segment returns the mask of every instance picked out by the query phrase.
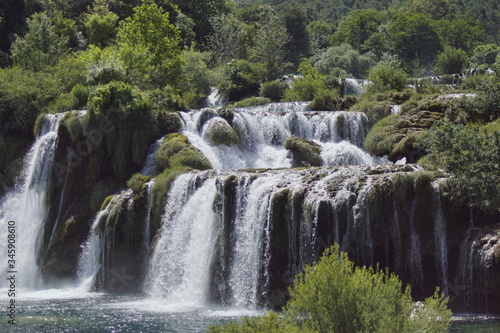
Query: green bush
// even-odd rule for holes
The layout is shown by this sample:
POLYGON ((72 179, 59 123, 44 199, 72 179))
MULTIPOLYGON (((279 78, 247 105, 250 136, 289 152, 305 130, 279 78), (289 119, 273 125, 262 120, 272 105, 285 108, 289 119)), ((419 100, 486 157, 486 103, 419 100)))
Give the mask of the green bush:
POLYGON ((400 68, 388 63, 382 62, 373 67, 369 72, 368 79, 371 83, 368 90, 372 92, 382 92, 394 90, 398 91, 402 91, 406 87, 407 83, 407 76, 405 72, 400 68))
POLYGON ((337 90, 327 89, 322 89, 317 92, 312 101, 311 106, 311 110, 324 111, 329 111, 340 110, 342 107, 342 101, 337 90))
POLYGON ((299 68, 299 72, 302 76, 302 77, 295 79, 292 85, 292 88, 285 91, 283 99, 285 101, 312 101, 318 92, 326 88, 324 77, 319 73, 319 71, 312 66, 309 60, 304 60, 301 64, 299 68))
POLYGON ((147 99, 143 97, 143 95, 137 91, 132 86, 120 81, 113 81, 107 84, 95 87, 89 94, 88 107, 89 111, 93 113, 100 113, 106 115, 108 115, 114 112, 128 112, 132 113, 137 112, 143 112, 151 109, 147 99))
POLYGON ((279 102, 282 98, 286 89, 290 88, 289 87, 287 82, 278 80, 263 83, 260 89, 260 94, 265 97, 270 99, 274 102, 279 102))
POLYGON ((264 97, 258 97, 254 96, 245 99, 234 104, 234 107, 245 107, 258 106, 268 104, 272 102, 272 100, 268 98, 264 97))
POLYGON ((328 249, 315 266, 307 266, 303 272, 297 276, 290 291, 291 298, 286 305, 282 316, 272 312, 266 315, 255 318, 246 318, 240 323, 233 322, 220 326, 209 327, 209 333, 240 332, 350 332, 381 332, 423 332, 444 333, 449 331, 451 312, 447 307, 447 300, 437 292, 423 302, 413 303, 408 285, 405 289, 398 277, 385 270, 363 267, 356 267, 348 258, 346 253, 339 252, 338 244, 328 249))
POLYGON ((140 173, 135 173, 127 182, 127 186, 135 193, 140 193, 144 185, 150 178, 151 177, 145 176, 144 176, 140 173))
POLYGON ((441 74, 449 74, 462 73, 468 63, 468 57, 465 51, 451 47, 447 46, 442 53, 439 54, 437 58, 437 63, 436 70, 441 74))
POLYGON ((187 137, 179 133, 172 133, 166 137, 155 155, 155 164, 159 171, 168 168, 178 168, 187 167, 202 170, 211 169, 212 167, 210 163, 206 157, 189 143, 187 137))
POLYGON ((228 92, 228 97, 230 101, 240 100, 246 97, 259 94, 260 85, 264 79, 265 71, 262 64, 251 63, 250 61, 241 59, 240 60, 232 61, 223 68, 222 78, 219 87, 220 89, 228 92))
POLYGON ((387 132, 387 127, 392 124, 396 117, 393 115, 389 115, 382 119, 375 124, 371 129, 367 135, 365 141, 365 149, 372 154, 379 156, 388 155, 392 150, 394 145, 399 141, 400 137, 395 137, 387 132))

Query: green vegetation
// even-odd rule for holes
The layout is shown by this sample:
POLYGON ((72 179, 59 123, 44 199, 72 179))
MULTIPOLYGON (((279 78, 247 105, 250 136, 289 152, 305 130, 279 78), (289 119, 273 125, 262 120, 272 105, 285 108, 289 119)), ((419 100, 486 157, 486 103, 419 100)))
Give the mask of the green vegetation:
POLYGON ((211 169, 212 167, 210 163, 202 153, 189 144, 187 137, 178 133, 171 133, 166 137, 155 155, 155 165, 159 170, 163 170, 167 168, 178 168, 187 167, 202 170, 211 169))
POLYGON ((295 166, 321 166, 323 162, 321 155, 321 146, 320 146, 312 141, 300 138, 294 136, 290 136, 286 141, 284 146, 292 152, 295 166))
POLYGON ((207 129, 207 134, 211 142, 217 145, 224 144, 238 144, 239 140, 238 136, 235 130, 231 127, 227 121, 221 118, 216 118, 211 120, 209 125, 207 129))
POLYGON ((337 244, 327 250, 316 265, 306 267, 304 271, 297 276, 290 291, 291 298, 285 306, 282 315, 272 312, 266 315, 252 318, 245 318, 240 322, 234 322, 209 328, 209 333, 224 332, 437 332, 447 333, 450 324, 451 312, 447 307, 447 299, 437 292, 423 302, 413 303, 408 286, 404 289, 398 277, 383 270, 364 267, 355 267, 354 263, 348 259, 347 254, 340 252, 337 244))

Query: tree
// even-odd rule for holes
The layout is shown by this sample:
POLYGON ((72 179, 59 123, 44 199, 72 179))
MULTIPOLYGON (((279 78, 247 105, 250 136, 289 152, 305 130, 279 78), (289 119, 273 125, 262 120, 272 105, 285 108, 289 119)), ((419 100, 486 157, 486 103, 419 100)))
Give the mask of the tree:
POLYGON ((273 80, 278 78, 290 64, 286 60, 287 53, 286 46, 290 39, 290 38, 284 25, 278 18, 272 18, 268 23, 260 28, 255 38, 255 45, 252 51, 253 59, 256 61, 264 64, 266 71, 265 81, 273 80))
POLYGON ((373 53, 369 52, 362 55, 349 44, 342 44, 342 45, 330 47, 326 51, 319 55, 318 60, 315 64, 315 66, 323 75, 327 75, 335 77, 341 76, 347 76, 359 78, 366 77, 369 69, 376 64, 376 58, 373 53), (343 75, 338 74, 343 73, 343 75))
POLYGON ((470 55, 474 48, 482 42, 484 38, 484 31, 479 22, 468 19, 456 18, 451 20, 442 20, 438 21, 438 30, 440 31, 440 35, 443 40, 443 44, 449 46, 463 50, 470 55))
POLYGON ((310 43, 311 54, 315 55, 319 53, 328 47, 333 29, 329 24, 323 21, 312 21, 307 27, 307 31, 309 35, 310 43))
POLYGON ((208 36, 207 43, 207 47, 211 54, 211 65, 215 67, 227 62, 230 60, 239 58, 239 53, 244 33, 243 32, 243 24, 231 15, 224 15, 224 14, 212 18, 210 21, 214 31, 208 36))
POLYGON ((363 44, 367 42, 373 35, 379 32, 379 26, 387 19, 385 14, 373 9, 366 9, 368 10, 363 10, 351 12, 346 18, 341 21, 337 30, 333 35, 331 39, 331 44, 337 46, 346 43, 351 45, 354 49, 359 50, 361 49, 363 44))
POLYGON ((93 5, 93 6, 88 9, 88 13, 85 13, 83 21, 88 39, 90 44, 93 44, 102 47, 108 44, 115 35, 116 33, 116 27, 119 16, 109 10, 108 0, 96 0, 93 5))
POLYGON ((437 62, 437 71, 441 74, 449 74, 462 73, 468 63, 468 59, 467 55, 465 51, 448 46, 446 46, 443 52, 438 55, 437 62))
POLYGON ((498 55, 500 54, 500 46, 493 44, 489 44, 485 45, 480 45, 475 48, 473 54, 471 58, 471 67, 478 67, 484 65, 490 66, 494 64, 498 55))
POLYGON ((452 176, 448 180, 448 194, 455 200, 460 201, 467 197, 470 207, 476 207, 487 211, 500 212, 500 167, 500 130, 489 133, 480 132, 479 128, 457 124, 446 119, 435 124, 421 140, 429 154, 424 157, 423 163, 442 169, 452 176))
POLYGON ((68 50, 67 43, 68 41, 66 37, 60 36, 56 33, 55 27, 51 23, 48 17, 45 13, 40 13, 32 15, 28 20, 27 25, 28 31, 24 37, 17 36, 11 48, 11 51, 14 64, 30 70, 39 71, 48 66, 52 66, 56 65, 58 61, 68 50))
POLYGON ((436 59, 437 55, 442 49, 441 41, 439 36, 435 27, 435 22, 427 15, 416 13, 411 14, 400 14, 396 19, 389 27, 389 37, 392 43, 392 51, 396 54, 404 61, 408 68, 415 64, 429 68, 436 59))
POLYGON ((379 92, 383 92, 393 90, 402 91, 406 87, 407 81, 407 75, 401 68, 397 67, 392 64, 384 62, 380 62, 369 71, 368 79, 371 83, 369 87, 369 91, 379 92))
POLYGON ((166 13, 154 3, 150 4, 146 3, 134 9, 134 15, 121 23, 118 29, 118 43, 121 56, 128 70, 132 81, 143 87, 155 86, 162 87, 167 84, 176 86, 180 77, 182 63, 180 53, 180 31, 169 21, 169 13, 166 13))
POLYGON ((266 315, 254 318, 244 318, 241 323, 231 322, 222 326, 213 326, 208 329, 210 333, 244 332, 248 333, 267 332, 313 332, 317 333, 358 332, 399 332, 403 333, 420 332, 447 333, 450 325, 451 312, 447 307, 447 300, 437 292, 423 302, 415 304, 411 298, 409 287, 404 288, 398 277, 388 271, 364 267, 356 267, 348 258, 346 253, 339 252, 339 246, 335 245, 327 250, 316 265, 307 267, 296 277, 290 292, 291 299, 287 302, 282 317, 272 311, 266 315))
POLYGON ((287 55, 287 60, 297 67, 304 57, 308 56, 310 51, 309 46, 309 38, 307 30, 307 14, 304 6, 296 2, 287 2, 283 8, 282 13, 285 25, 290 38, 286 45, 287 55))

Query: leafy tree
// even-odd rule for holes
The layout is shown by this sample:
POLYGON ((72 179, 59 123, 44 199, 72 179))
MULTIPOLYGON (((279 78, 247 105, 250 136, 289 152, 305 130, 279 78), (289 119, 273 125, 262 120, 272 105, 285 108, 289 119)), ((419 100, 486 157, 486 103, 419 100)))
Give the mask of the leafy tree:
POLYGON ((206 36, 210 35, 214 29, 212 26, 211 21, 214 17, 224 14, 229 14, 232 8, 230 0, 173 0, 173 1, 179 8, 181 12, 192 19, 195 24, 193 29, 196 35, 196 40, 199 45, 204 45, 206 36))
POLYGON ((182 73, 182 79, 180 82, 179 87, 183 96, 185 106, 189 109, 199 107, 206 96, 205 94, 209 87, 214 84, 214 74, 208 67, 208 63, 211 55, 207 52, 198 52, 191 50, 187 50, 182 53, 183 62, 182 73))
POLYGON ((28 137, 32 137, 34 125, 37 115, 45 109, 49 103, 57 98, 61 92, 61 84, 57 78, 52 73, 36 72, 16 67, 0 70, 0 135, 10 134, 28 137))
POLYGON ((285 91, 283 99, 285 101, 312 101, 318 92, 327 88, 324 80, 324 76, 315 68, 312 65, 308 58, 300 64, 298 72, 303 76, 298 78, 293 81, 292 88, 285 91))
POLYGON ((451 20, 440 20, 438 23, 438 30, 440 31, 440 35, 443 40, 443 44, 454 48, 461 49, 470 54, 475 47, 481 43, 484 38, 484 31, 479 22, 468 19, 455 18, 451 20))
POLYGON ((412 301, 409 287, 404 288, 398 277, 383 270, 364 267, 356 267, 348 258, 346 253, 339 252, 338 244, 326 250, 316 266, 307 266, 302 273, 297 276, 290 291, 291 299, 286 305, 282 317, 272 311, 266 315, 254 318, 244 318, 241 323, 233 322, 220 326, 209 327, 208 333, 243 332, 316 332, 320 333, 333 332, 400 332, 404 333, 417 332, 447 333, 450 325, 451 311, 447 309, 447 300, 437 293, 423 301, 416 304, 412 301))
POLYGON ((68 38, 60 36, 56 33, 55 25, 52 25, 48 17, 45 13, 36 14, 29 18, 27 23, 28 31, 24 37, 17 36, 11 48, 11 51, 14 64, 30 70, 39 71, 48 66, 54 66, 58 61, 68 50, 67 44, 68 38))
POLYGON ((319 55, 318 60, 315 64, 315 67, 322 73, 320 74, 336 77, 343 76, 347 76, 360 78, 366 76, 370 68, 376 64, 376 58, 373 53, 369 52, 362 55, 349 44, 343 44, 338 46, 330 47, 326 51, 319 55))
POLYGON ((84 14, 83 24, 84 24, 89 43, 102 47, 110 43, 110 41, 115 37, 117 22, 119 18, 118 15, 110 11, 109 7, 108 0, 96 0, 91 8, 90 6, 88 13, 84 14))
POLYGON ((134 9, 134 15, 121 22, 118 31, 118 42, 121 57, 126 66, 132 81, 143 87, 154 86, 163 86, 167 84, 177 86, 181 71, 180 42, 180 31, 169 21, 169 13, 165 13, 162 9, 155 4, 150 4, 146 3, 134 9))
POLYGON ((369 71, 368 79, 371 83, 369 87, 369 91, 376 92, 383 92, 393 90, 402 91, 406 87, 407 81, 407 76, 405 72, 400 68, 393 65, 389 63, 384 62, 380 62, 369 71))
POLYGON ((213 32, 208 36, 207 43, 208 50, 211 52, 211 65, 215 67, 229 61, 230 60, 239 58, 239 53, 244 33, 243 32, 243 24, 231 15, 222 15, 211 18, 211 25, 213 28, 213 32))
POLYGON ((255 38, 255 45, 252 51, 253 58, 254 60, 263 64, 266 70, 266 74, 265 81, 273 80, 278 78, 290 64, 286 61, 287 53, 286 46, 290 39, 286 29, 282 22, 277 18, 273 18, 265 25, 260 28, 255 38))
POLYGON ((305 7, 297 2, 287 2, 282 10, 282 13, 285 25, 290 38, 286 45, 287 55, 286 59, 295 66, 296 66, 302 61, 304 57, 308 56, 310 51, 309 40, 307 29, 307 15, 305 7))
POLYGON ((460 49, 457 49, 452 47, 446 46, 443 52, 438 55, 437 64, 437 71, 441 74, 449 74, 462 73, 468 63, 468 58, 466 52, 460 49))
POLYGON ((307 31, 309 35, 310 45, 312 56, 317 54, 328 47, 333 29, 329 24, 323 21, 312 21, 307 27, 307 31))
POLYGON ((454 8, 448 0, 411 0, 407 6, 406 11, 412 13, 420 13, 428 15, 436 20, 444 18, 454 13, 454 8))
POLYGON ((500 130, 490 134, 480 132, 479 128, 453 123, 446 119, 435 124, 428 132, 422 140, 429 154, 421 162, 444 170, 452 175, 448 180, 449 188, 447 192, 453 199, 461 201, 464 197, 468 199, 470 206, 479 208, 488 211, 500 211, 500 167, 500 130))
POLYGON ((485 45, 480 45, 475 48, 473 54, 471 58, 471 67, 478 67, 482 65, 490 66, 494 64, 497 57, 500 53, 500 46, 493 44, 489 44, 485 45))
POLYGON ((337 46, 346 43, 351 45, 354 49, 358 50, 362 49, 363 44, 369 40, 373 35, 379 32, 379 26, 387 19, 385 14, 373 9, 366 9, 368 10, 363 10, 351 12, 346 18, 341 21, 337 30, 333 35, 331 39, 331 44, 337 46))
POLYGON ((427 68, 431 66, 438 54, 442 49, 441 41, 435 27, 435 22, 428 16, 423 14, 415 13, 413 14, 400 14, 395 21, 391 23, 388 30, 390 39, 392 43, 392 51, 396 54, 404 61, 407 67, 417 64, 427 68))

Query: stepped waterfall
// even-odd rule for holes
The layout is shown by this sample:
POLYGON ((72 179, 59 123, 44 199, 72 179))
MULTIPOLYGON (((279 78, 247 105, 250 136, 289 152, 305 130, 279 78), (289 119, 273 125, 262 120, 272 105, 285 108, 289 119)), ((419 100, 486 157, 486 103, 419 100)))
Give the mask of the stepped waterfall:
MULTIPOLYGON (((152 140, 140 167, 136 167, 138 183, 112 187, 114 192, 100 195, 84 219, 78 220, 79 198, 69 196, 90 190, 76 185, 93 164, 84 159, 55 172, 52 165, 55 154, 74 161, 74 151, 66 141, 72 132, 66 129, 58 130, 64 114, 46 115, 39 135, 26 157, 18 187, 1 199, 1 223, 18 222, 18 238, 24 241, 19 253, 20 287, 43 290, 58 278, 79 285, 79 290, 139 295, 156 302, 190 308, 219 308, 260 309, 281 307, 287 299, 287 288, 305 265, 316 263, 324 250, 335 242, 359 265, 380 265, 399 275, 404 283, 410 283, 415 300, 431 295, 437 285, 457 302, 450 305, 458 311, 495 311, 488 302, 496 293, 483 294, 484 287, 492 284, 496 275, 492 245, 484 240, 489 235, 494 238, 495 231, 462 223, 464 210, 453 210, 442 194, 442 181, 417 165, 393 164, 386 159, 372 156, 363 149, 364 139, 370 128, 365 113, 349 111, 309 111, 307 103, 281 103, 257 107, 225 110, 210 108, 179 113, 180 131, 194 149, 202 153, 212 166, 209 170, 184 172, 166 181, 154 160, 169 136, 163 133, 152 140), (311 168, 310 162, 287 145, 291 137, 317 150, 320 162, 311 168), (230 140, 218 143, 216 133, 228 133, 230 140), (74 252, 64 249, 72 232, 76 233, 71 240, 74 252), (62 176, 56 186, 54 176, 58 171, 62 176), (65 268, 63 274, 53 267, 65 268)), ((2 275, 8 270, 3 262, 2 275)))

